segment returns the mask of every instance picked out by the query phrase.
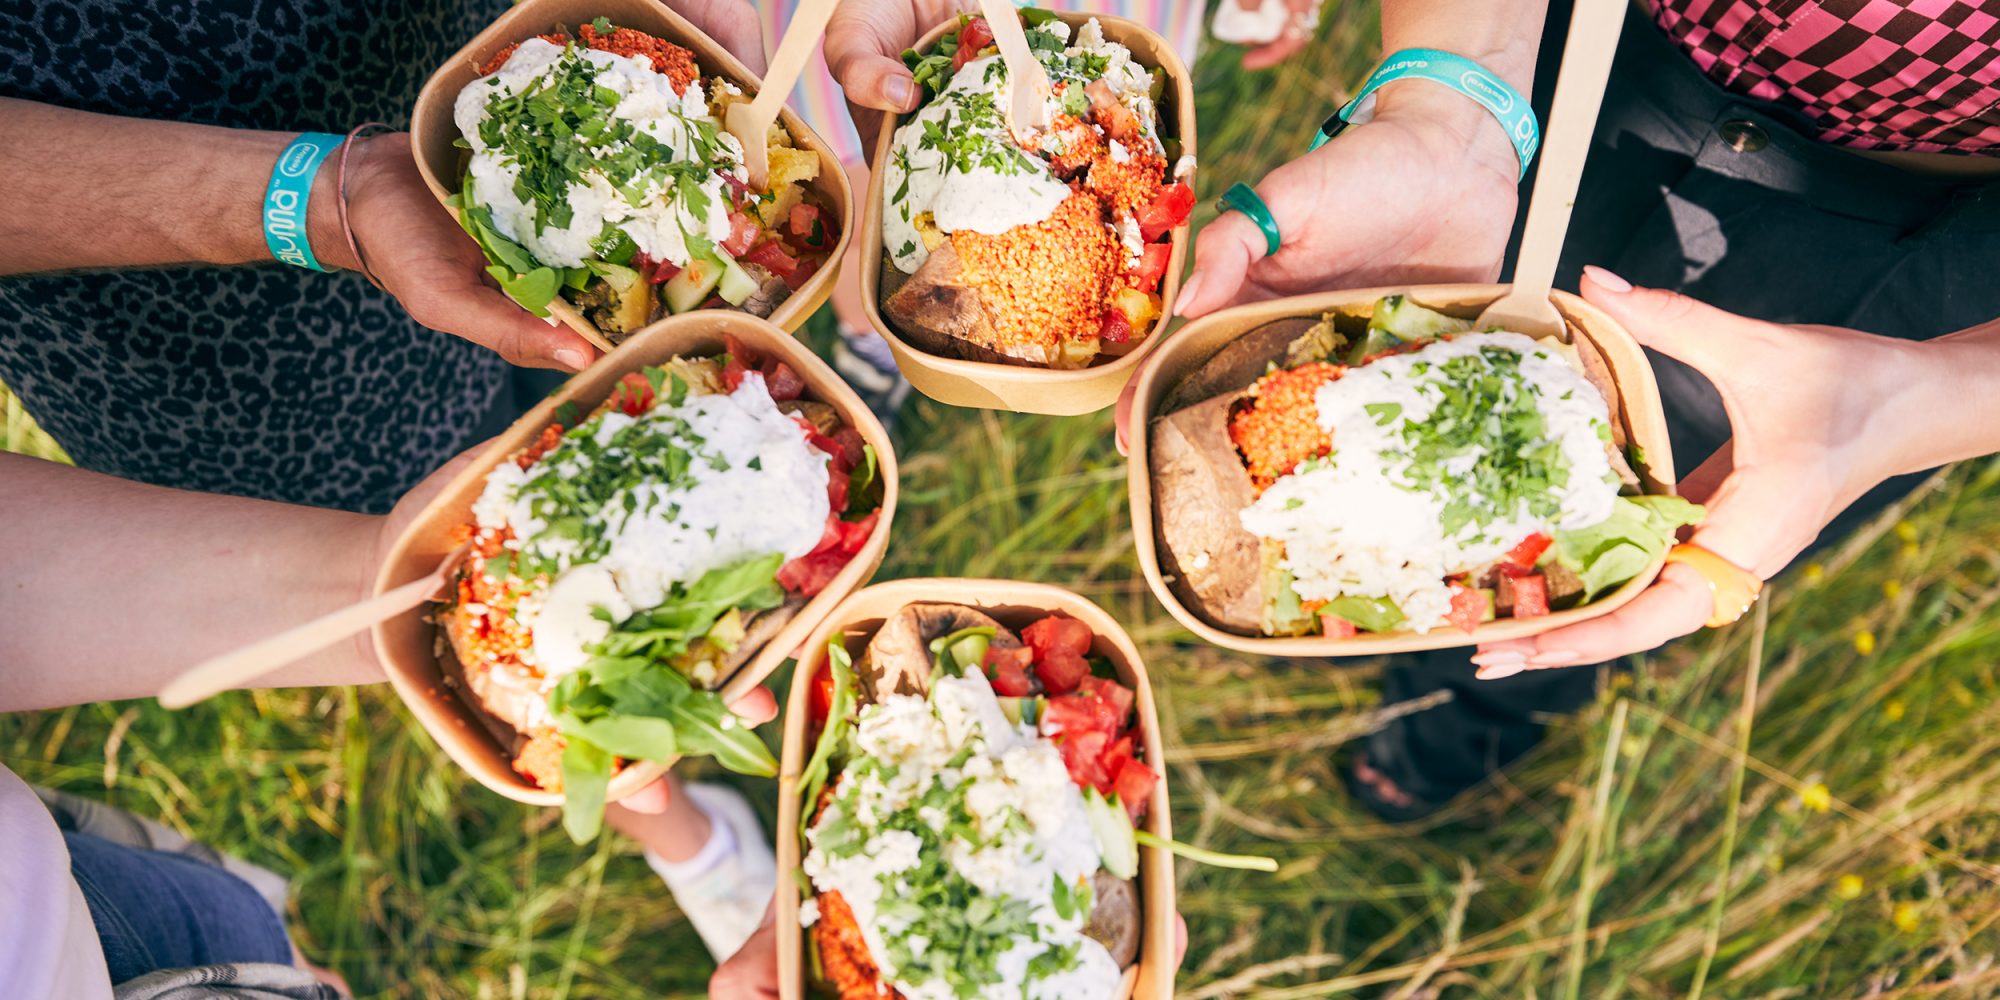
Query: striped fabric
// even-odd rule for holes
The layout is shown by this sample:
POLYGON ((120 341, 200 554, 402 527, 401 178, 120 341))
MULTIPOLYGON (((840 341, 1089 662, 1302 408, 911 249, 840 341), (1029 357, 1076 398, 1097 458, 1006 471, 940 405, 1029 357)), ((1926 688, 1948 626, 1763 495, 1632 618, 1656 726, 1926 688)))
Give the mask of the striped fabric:
MULTIPOLYGON (((1202 34, 1203 0, 1049 0, 1036 5, 1052 9, 1122 16, 1142 23, 1165 36, 1187 63, 1192 63, 1202 34)), ((822 54, 816 54, 791 96, 791 106, 833 149, 844 162, 865 162, 868 152, 862 149, 840 90, 830 77, 822 54)), ((775 45, 797 4, 797 0, 758 0, 767 38, 775 45)))
POLYGON ((2000 155, 2000 2, 1959 0, 1648 0, 1654 21, 1709 77, 1728 90, 1791 108, 1812 122, 1824 142, 1870 150, 2000 155))

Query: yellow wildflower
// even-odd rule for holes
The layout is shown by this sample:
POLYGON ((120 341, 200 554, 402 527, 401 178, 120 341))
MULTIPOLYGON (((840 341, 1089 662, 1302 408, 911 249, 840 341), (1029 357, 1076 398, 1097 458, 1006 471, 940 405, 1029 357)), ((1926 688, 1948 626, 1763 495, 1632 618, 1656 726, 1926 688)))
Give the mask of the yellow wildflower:
POLYGON ((1883 713, 1886 719, 1891 722, 1899 722, 1904 718, 1906 711, 1906 705, 1899 699, 1891 699, 1884 704, 1883 713))
POLYGON ((1904 933, 1914 932, 1920 924, 1920 915, 1918 906, 1913 902, 1904 901, 1896 904, 1892 912, 1892 922, 1897 929, 1904 933))
POLYGON ((1871 655, 1876 649, 1876 638, 1872 630, 1862 629, 1855 634, 1852 641, 1853 648, 1859 654, 1864 656, 1871 655))
POLYGON ((1802 790, 1799 797, 1802 805, 1815 812, 1822 813, 1828 812, 1831 807, 1831 797, 1830 790, 1825 783, 1815 783, 1802 790))
POLYGON ((1809 585, 1818 584, 1824 578, 1824 565, 1818 562, 1811 562, 1802 571, 1803 581, 1809 585))
POLYGON ((1837 881, 1833 892, 1838 899, 1849 901, 1860 897, 1865 889, 1865 882, 1860 876, 1852 874, 1842 875, 1837 881))
POLYGON ((1902 594, 1902 587, 1901 582, 1891 579, 1884 582, 1882 586, 1882 591, 1886 599, 1894 600, 1902 594))
POLYGON ((1899 520, 1894 526, 1893 530, 1897 538, 1905 542, 1913 542, 1917 537, 1917 531, 1914 525, 1906 520, 1899 520))

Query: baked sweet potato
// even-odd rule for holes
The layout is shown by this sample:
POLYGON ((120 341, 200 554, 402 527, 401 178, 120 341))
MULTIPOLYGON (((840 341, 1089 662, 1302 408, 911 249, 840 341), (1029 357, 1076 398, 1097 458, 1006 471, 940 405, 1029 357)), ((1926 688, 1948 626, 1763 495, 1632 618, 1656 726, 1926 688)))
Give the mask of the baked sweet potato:
POLYGON ((1035 359, 1011 357, 997 349, 999 339, 994 316, 981 300, 980 292, 963 281, 962 263, 952 243, 946 241, 933 250, 916 272, 906 277, 883 302, 883 313, 911 343, 924 350, 945 356, 999 363, 1042 363, 1035 359))
POLYGON ((1242 527, 1238 513, 1255 501, 1253 482, 1228 434, 1228 417, 1241 392, 1233 391, 1167 414, 1152 423, 1149 456, 1157 521, 1156 530, 1164 568, 1179 598, 1216 626, 1253 635, 1259 632, 1261 619, 1260 540, 1242 527))

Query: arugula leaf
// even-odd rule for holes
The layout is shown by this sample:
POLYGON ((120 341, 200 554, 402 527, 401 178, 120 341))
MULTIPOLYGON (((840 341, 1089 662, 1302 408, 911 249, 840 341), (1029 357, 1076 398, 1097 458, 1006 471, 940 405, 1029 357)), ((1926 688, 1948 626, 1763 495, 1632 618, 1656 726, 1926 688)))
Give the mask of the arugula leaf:
POLYGON ((1663 496, 1617 497, 1611 516, 1591 527, 1555 532, 1554 554, 1558 561, 1582 580, 1585 589, 1584 600, 1588 601, 1636 576, 1674 541, 1676 528, 1701 522, 1705 508, 1678 497, 1663 496))
POLYGON ((585 843, 596 837, 601 828, 612 764, 612 755, 585 740, 572 738, 568 740, 562 759, 562 778, 565 794, 563 821, 565 829, 576 843, 585 843))
POLYGON ((684 753, 710 755, 722 766, 737 773, 760 777, 776 777, 779 765, 763 741, 750 726, 731 714, 718 693, 707 691, 694 691, 684 700, 667 710, 684 753))
POLYGON ((809 826, 814 809, 830 773, 832 758, 843 742, 857 704, 851 659, 841 642, 833 641, 828 643, 828 665, 833 685, 828 718, 807 764, 800 777, 803 789, 800 833, 802 837, 809 826))
POLYGON ((580 738, 618 756, 636 760, 668 761, 681 752, 674 725, 666 719, 640 715, 608 714, 599 718, 586 720, 570 715, 558 717, 557 721, 566 737, 572 739, 580 738))
POLYGON ((502 265, 490 265, 486 270, 498 283, 504 293, 534 315, 542 317, 549 315, 549 307, 563 283, 554 269, 541 266, 523 274, 515 274, 502 265))

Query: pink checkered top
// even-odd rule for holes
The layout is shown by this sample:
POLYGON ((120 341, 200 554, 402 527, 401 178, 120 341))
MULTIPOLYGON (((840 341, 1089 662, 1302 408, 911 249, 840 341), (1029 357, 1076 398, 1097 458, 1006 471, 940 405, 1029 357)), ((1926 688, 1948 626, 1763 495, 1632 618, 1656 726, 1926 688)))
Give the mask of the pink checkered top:
POLYGON ((1647 0, 1655 22, 1709 77, 1730 91, 1793 108, 1815 124, 1822 141, 1863 149, 2000 156, 2000 0, 1647 0))

